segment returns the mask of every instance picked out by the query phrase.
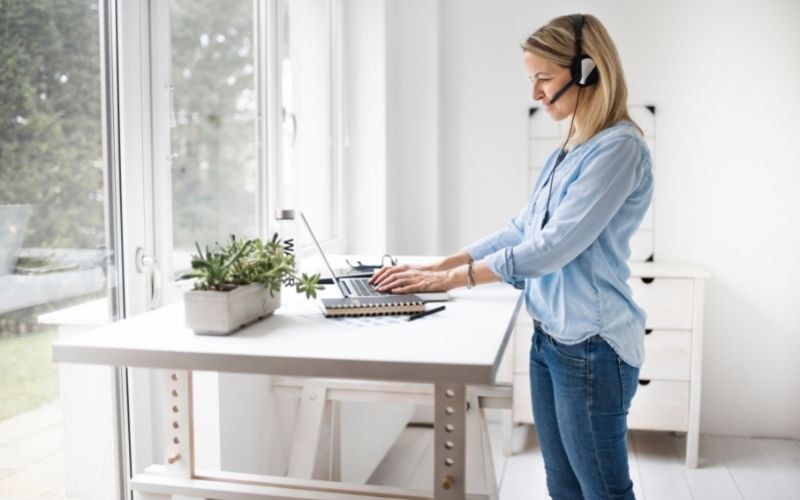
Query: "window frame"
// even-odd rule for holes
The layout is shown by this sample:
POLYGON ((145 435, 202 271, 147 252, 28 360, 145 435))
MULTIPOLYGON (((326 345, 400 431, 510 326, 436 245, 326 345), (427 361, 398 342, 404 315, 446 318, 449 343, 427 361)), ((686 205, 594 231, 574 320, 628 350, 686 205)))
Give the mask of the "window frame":
MULTIPOLYGON (((331 160, 333 218, 332 238, 322 239, 320 243, 326 253, 346 253, 348 237, 345 221, 345 196, 344 192, 346 184, 344 177, 346 112, 345 75, 345 58, 343 54, 343 0, 327 0, 329 4, 330 51, 331 71, 329 83, 331 99, 331 160)), ((263 0, 267 4, 265 20, 267 29, 260 33, 270 33, 266 41, 268 49, 266 66, 275 69, 270 76, 271 92, 269 96, 272 112, 262 108, 262 116, 266 117, 267 138, 273 145, 268 154, 268 181, 271 186, 270 195, 269 214, 273 214, 283 206, 280 190, 282 184, 280 164, 283 146, 282 136, 283 130, 283 119, 281 111, 281 93, 280 56, 283 52, 279 34, 278 20, 282 18, 280 10, 280 0, 263 0)), ((305 245, 296 247, 296 251, 299 256, 316 255, 316 249, 310 240, 305 245)), ((298 223, 297 231, 305 231, 304 227, 298 223)), ((274 226, 268 226, 266 236, 274 226)))

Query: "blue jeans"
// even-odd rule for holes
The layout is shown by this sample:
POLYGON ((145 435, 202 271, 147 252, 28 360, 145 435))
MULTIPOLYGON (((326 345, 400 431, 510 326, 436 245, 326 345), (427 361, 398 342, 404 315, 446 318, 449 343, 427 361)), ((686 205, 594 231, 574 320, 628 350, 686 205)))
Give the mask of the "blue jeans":
POLYGON ((629 472, 627 445, 627 416, 631 401, 636 390, 639 370, 622 361, 606 341, 597 335, 573 346, 557 342, 537 325, 534 330, 530 355, 530 374, 534 421, 544 460, 548 490, 553 500, 635 499, 629 472))

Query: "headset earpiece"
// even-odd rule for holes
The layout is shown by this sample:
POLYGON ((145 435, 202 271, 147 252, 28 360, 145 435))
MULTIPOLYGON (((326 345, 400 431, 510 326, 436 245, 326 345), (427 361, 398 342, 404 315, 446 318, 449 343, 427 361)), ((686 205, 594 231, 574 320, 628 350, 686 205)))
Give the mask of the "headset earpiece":
POLYGON ((599 75, 595 62, 589 56, 583 56, 580 62, 581 67, 580 76, 576 83, 580 86, 588 86, 597 83, 599 75))

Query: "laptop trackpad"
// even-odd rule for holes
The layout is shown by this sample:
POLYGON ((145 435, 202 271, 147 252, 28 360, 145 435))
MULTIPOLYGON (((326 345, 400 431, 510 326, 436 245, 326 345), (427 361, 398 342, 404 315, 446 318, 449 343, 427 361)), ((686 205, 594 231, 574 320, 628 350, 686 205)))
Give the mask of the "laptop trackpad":
POLYGON ((423 293, 414 293, 414 295, 420 298, 424 302, 434 302, 447 301, 451 299, 451 296, 446 292, 427 292, 423 293))

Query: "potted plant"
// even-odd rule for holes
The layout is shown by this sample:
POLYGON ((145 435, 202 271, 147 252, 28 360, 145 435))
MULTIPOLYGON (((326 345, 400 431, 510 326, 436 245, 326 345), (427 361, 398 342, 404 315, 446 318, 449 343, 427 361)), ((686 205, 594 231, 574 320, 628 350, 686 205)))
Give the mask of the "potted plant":
POLYGON ((286 245, 275 233, 271 240, 265 242, 259 239, 239 239, 232 235, 228 243, 224 245, 217 244, 213 251, 207 247, 204 252, 196 243, 197 253, 191 260, 192 270, 181 278, 196 278, 194 289, 186 292, 184 296, 186 323, 197 334, 223 335, 228 334, 261 318, 271 315, 280 305, 281 286, 295 286, 297 292, 305 294, 307 298, 315 298, 317 290, 322 288, 319 284, 320 274, 297 274, 295 268, 295 255, 286 249, 286 245))

